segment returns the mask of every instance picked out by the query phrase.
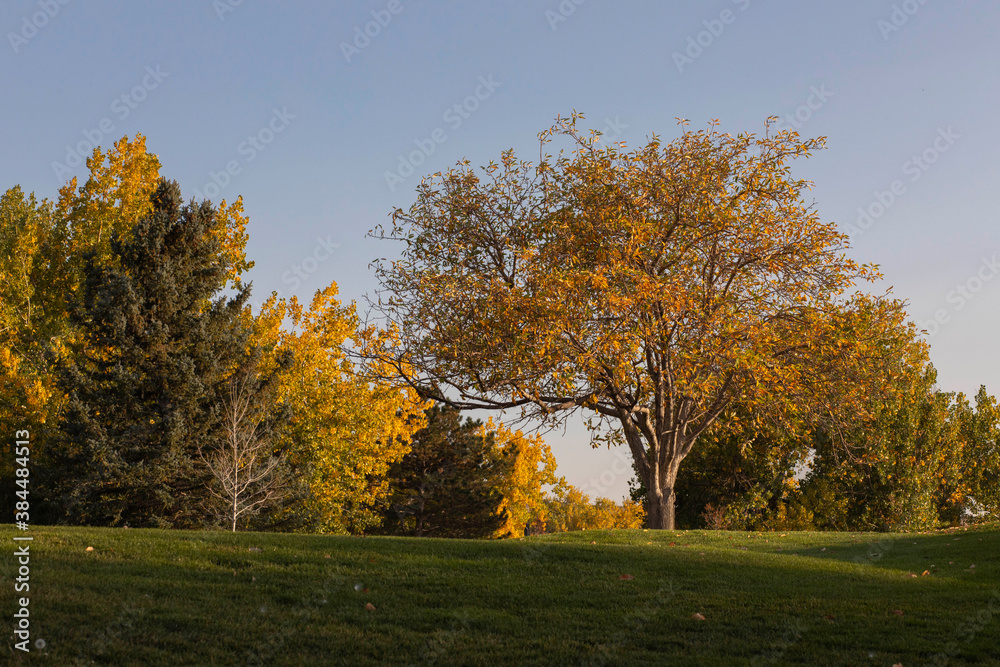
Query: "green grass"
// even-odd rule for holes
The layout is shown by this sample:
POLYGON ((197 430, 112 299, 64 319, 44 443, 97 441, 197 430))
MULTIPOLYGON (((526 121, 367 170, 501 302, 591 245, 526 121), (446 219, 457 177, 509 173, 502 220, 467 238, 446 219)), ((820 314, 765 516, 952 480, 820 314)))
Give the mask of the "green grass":
MULTIPOLYGON (((12 663, 178 665, 474 664, 554 665, 731 664, 892 665, 942 664, 934 656, 947 655, 947 664, 1000 664, 1000 526, 912 535, 837 533, 744 533, 697 531, 592 531, 505 541, 476 541, 32 527, 30 600, 32 642, 44 638, 45 647, 26 656, 6 645, 12 663)), ((11 625, 14 611, 14 528, 1 526, 3 615, 11 625)))

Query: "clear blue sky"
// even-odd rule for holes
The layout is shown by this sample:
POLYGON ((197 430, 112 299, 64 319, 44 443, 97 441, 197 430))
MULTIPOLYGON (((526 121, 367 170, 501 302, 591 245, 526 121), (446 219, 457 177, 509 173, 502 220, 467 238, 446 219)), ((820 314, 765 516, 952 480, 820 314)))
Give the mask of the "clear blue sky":
MULTIPOLYGON (((852 226, 855 258, 879 263, 895 294, 910 301, 912 317, 932 330, 932 354, 942 389, 974 392, 981 383, 1000 392, 997 334, 1000 328, 1000 216, 998 212, 1000 125, 1000 3, 917 0, 638 2, 550 0, 491 2, 375 1, 267 3, 256 0, 177 0, 159 3, 100 0, 7 0, 0 5, 1 189, 17 184, 50 199, 69 175, 83 176, 84 167, 69 167, 80 143, 98 137, 103 147, 125 134, 144 133, 166 176, 178 180, 187 196, 200 192, 216 201, 242 194, 251 220, 249 254, 258 263, 251 276, 258 299, 275 289, 305 297, 335 279, 347 300, 358 299, 375 286, 368 262, 395 250, 364 235, 396 206, 408 207, 420 175, 447 167, 464 156, 481 165, 511 146, 528 159, 537 154, 536 135, 558 115, 580 109, 594 129, 608 129, 635 146, 652 133, 676 137, 675 117, 688 118, 696 128, 717 117, 726 131, 760 131, 767 115, 792 116, 804 136, 828 136, 830 148, 799 166, 799 173, 817 182, 814 195, 822 217, 852 226), (407 178, 399 163, 420 145, 435 148, 407 178), (872 216, 858 226, 859 207, 872 216), (225 188, 211 187, 213 171, 225 188)), ((589 490, 603 472, 608 496, 620 498, 630 473, 613 474, 614 452, 587 450, 585 433, 573 428, 547 437, 568 480, 589 490)))

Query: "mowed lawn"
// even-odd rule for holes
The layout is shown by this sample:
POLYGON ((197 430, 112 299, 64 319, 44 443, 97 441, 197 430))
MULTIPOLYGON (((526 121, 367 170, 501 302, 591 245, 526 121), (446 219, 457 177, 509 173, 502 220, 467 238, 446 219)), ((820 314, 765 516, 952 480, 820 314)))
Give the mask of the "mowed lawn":
MULTIPOLYGON (((763 533, 696 531, 590 531, 503 541, 481 541, 119 529, 32 527, 30 572, 31 654, 15 651, 9 630, 6 649, 12 664, 215 665, 380 665, 384 664, 511 665, 776 664, 847 665, 1000 664, 1000 525, 921 534, 763 533)), ((26 534, 4 525, 0 532, 6 546, 2 569, 4 624, 13 627, 16 567, 13 536, 26 534)))

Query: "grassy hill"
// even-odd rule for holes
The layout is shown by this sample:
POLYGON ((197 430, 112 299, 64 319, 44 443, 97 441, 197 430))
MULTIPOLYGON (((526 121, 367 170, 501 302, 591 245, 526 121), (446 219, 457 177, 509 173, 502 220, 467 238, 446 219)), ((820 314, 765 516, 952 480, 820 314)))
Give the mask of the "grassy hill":
MULTIPOLYGON (((701 531, 593 531, 506 541, 474 541, 36 527, 31 530, 31 654, 14 650, 10 632, 5 650, 16 664, 266 665, 387 664, 493 665, 790 664, 841 665, 1000 664, 1000 526, 911 535, 838 533, 736 533, 701 531)), ((3 525, 3 613, 9 628, 15 611, 13 537, 25 534, 3 525)))

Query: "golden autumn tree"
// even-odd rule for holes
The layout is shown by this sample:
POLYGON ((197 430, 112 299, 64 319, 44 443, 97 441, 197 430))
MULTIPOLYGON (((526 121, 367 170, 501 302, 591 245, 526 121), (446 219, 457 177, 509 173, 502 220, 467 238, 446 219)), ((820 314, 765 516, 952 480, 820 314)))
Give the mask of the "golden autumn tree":
POLYGON ((775 132, 772 118, 763 136, 686 128, 669 144, 655 136, 641 149, 599 145, 596 134, 578 134, 575 114, 540 135, 543 153, 538 164, 519 161, 511 150, 478 172, 467 162, 423 180, 410 210, 395 209, 389 229, 378 227, 373 235, 402 242, 400 257, 375 263, 381 289, 375 310, 396 342, 371 351, 372 360, 393 370, 387 376, 416 389, 423 396, 464 409, 521 409, 522 417, 559 423, 578 408, 589 412, 597 437, 628 446, 647 494, 649 527, 674 528, 675 484, 683 459, 735 400, 749 401, 762 410, 835 419, 861 395, 882 390, 879 368, 889 361, 877 342, 892 323, 880 321, 869 330, 846 330, 835 323, 863 306, 877 316, 901 312, 900 303, 857 293, 858 283, 878 279, 877 269, 847 258, 848 239, 803 199, 810 183, 792 176, 790 162, 823 147, 823 139, 803 140, 793 131, 775 132), (560 135, 573 140, 573 152, 544 155, 545 145, 560 135))
POLYGON ((256 319, 255 343, 273 351, 291 352, 292 366, 280 375, 278 397, 292 412, 285 445, 290 463, 298 470, 306 489, 302 505, 294 510, 303 529, 323 533, 359 532, 381 520, 376 508, 389 491, 385 471, 409 451, 409 438, 423 426, 422 412, 425 404, 414 392, 398 389, 383 383, 373 383, 360 376, 344 351, 349 339, 357 338, 358 319, 353 304, 341 305, 336 283, 316 292, 307 309, 294 296, 288 301, 271 296, 256 319))
POLYGON ((493 434, 494 446, 505 453, 511 462, 510 474, 503 481, 501 488, 497 489, 502 496, 500 511, 506 518, 505 523, 495 533, 494 537, 519 537, 523 535, 525 526, 535 520, 543 520, 547 515, 546 492, 544 487, 565 483, 564 479, 556 477, 556 461, 549 447, 540 435, 525 435, 522 431, 511 429, 489 418, 481 428, 482 437, 493 434))
MULTIPOLYGON (((33 195, 26 196, 19 187, 13 187, 0 197, 0 431, 7 434, 27 429, 32 445, 32 461, 44 460, 45 450, 43 432, 50 427, 61 403, 53 387, 51 368, 46 359, 46 353, 58 338, 65 326, 62 317, 64 311, 62 294, 51 288, 51 266, 62 263, 57 220, 50 202, 37 200, 33 195)), ((0 463, 0 509, 8 518, 13 516, 17 490, 13 456, 6 456, 0 463)))
POLYGON ((58 316, 62 311, 51 290, 46 289, 46 268, 53 258, 53 247, 59 248, 58 232, 51 204, 37 201, 33 195, 25 196, 18 186, 7 191, 0 199, 0 394, 5 398, 0 405, 0 422, 7 432, 45 422, 52 389, 45 380, 45 365, 41 358, 46 342, 59 331, 58 316))
POLYGON ((105 258, 110 255, 111 236, 126 234, 151 211, 151 196, 158 185, 160 164, 156 155, 147 152, 144 136, 138 133, 134 139, 123 137, 104 153, 99 146, 86 161, 89 172, 87 181, 79 186, 75 176, 60 189, 57 208, 64 220, 68 231, 66 254, 76 264, 82 264, 86 252, 96 252, 98 257, 105 258))
MULTIPOLYGON (((124 137, 105 150, 96 147, 87 162, 88 173, 82 186, 75 177, 60 189, 55 202, 24 195, 18 187, 6 191, 0 207, 0 361, 0 421, 31 429, 39 483, 43 483, 52 432, 65 405, 65 396, 56 385, 56 360, 66 358, 72 346, 81 340, 68 315, 70 305, 79 294, 88 257, 100 266, 116 261, 111 249, 112 237, 127 238, 135 225, 151 213, 150 198, 158 184, 160 164, 156 155, 148 152, 144 135, 138 134, 132 138, 124 137)), ((211 234, 218 237, 232 285, 252 264, 245 255, 247 221, 240 198, 230 204, 224 201, 216 210, 211 234)))
POLYGON ((592 502, 589 496, 572 485, 561 483, 545 498, 546 514, 533 517, 533 530, 550 533, 583 530, 634 529, 643 526, 644 512, 640 503, 626 499, 621 505, 607 498, 597 498, 592 502))
MULTIPOLYGON (((57 207, 67 231, 66 256, 74 266, 82 266, 84 255, 93 251, 105 262, 109 257, 111 237, 125 235, 151 211, 150 198, 158 184, 161 165, 157 156, 147 150, 145 137, 138 132, 134 138, 123 137, 104 152, 98 146, 87 160, 88 179, 80 186, 75 177, 60 189, 57 207)), ((215 209, 213 235, 219 238, 221 249, 228 268, 228 279, 234 281, 254 264, 246 259, 245 248, 248 237, 246 227, 248 221, 243 209, 242 196, 232 202, 222 201, 215 209)))
POLYGON ((136 221, 149 210, 149 196, 157 183, 159 163, 147 154, 140 134, 133 143, 124 138, 105 154, 97 148, 87 162, 90 173, 85 185, 78 188, 75 178, 60 190, 58 201, 37 200, 34 194, 25 196, 18 186, 7 191, 0 203, 0 381, 0 425, 28 428, 32 435, 36 464, 43 464, 49 452, 48 434, 66 401, 56 386, 52 360, 68 353, 66 345, 75 336, 67 316, 68 306, 80 284, 86 253, 94 251, 108 257, 111 234, 136 221))

